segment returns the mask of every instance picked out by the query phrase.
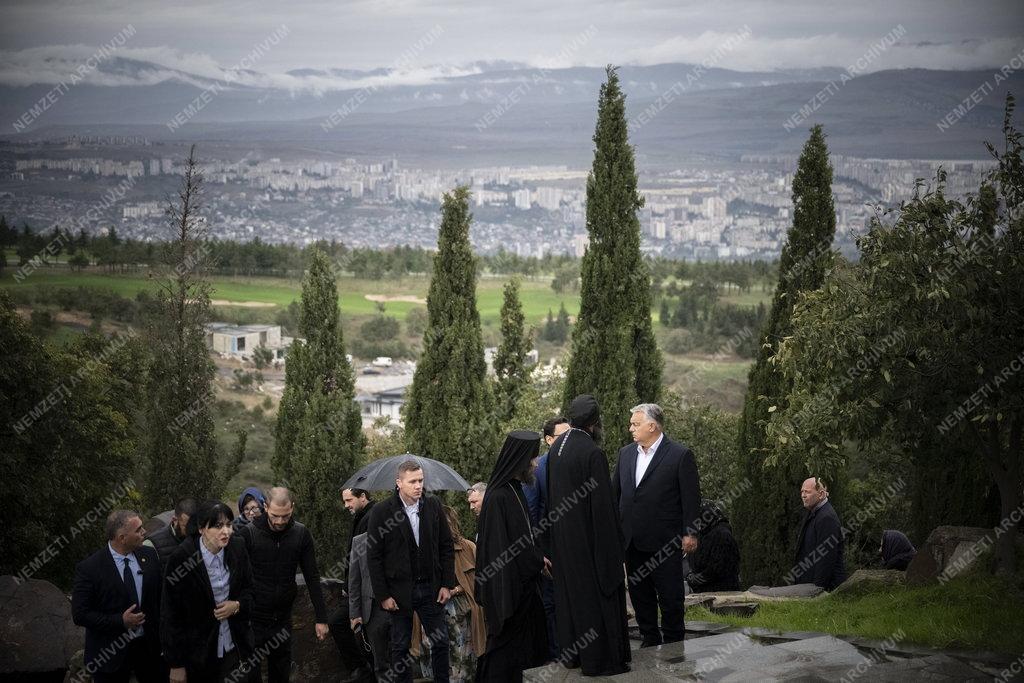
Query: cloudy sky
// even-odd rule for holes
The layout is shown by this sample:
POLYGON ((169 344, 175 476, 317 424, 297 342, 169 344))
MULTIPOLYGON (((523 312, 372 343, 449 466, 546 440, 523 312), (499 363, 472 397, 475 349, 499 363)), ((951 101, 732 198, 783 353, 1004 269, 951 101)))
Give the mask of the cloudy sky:
MULTIPOLYGON (((0 84, 53 83, 130 26, 129 36, 116 54, 211 78, 242 66, 261 73, 278 85, 290 85, 285 72, 294 69, 369 69, 399 65, 409 81, 427 80, 439 74, 464 72, 476 61, 504 60, 546 67, 703 61, 738 32, 744 37, 716 55, 716 66, 745 70, 851 65, 893 30, 903 37, 868 65, 867 71, 906 67, 986 69, 1024 58, 1024 0, 771 0, 725 0, 694 3, 675 0, 523 0, 508 2, 449 0, 295 0, 287 2, 186 0, 3 0, 0 17, 0 84)), ((112 77, 101 70, 89 75, 97 82, 112 77)), ((150 72, 149 80, 165 77, 150 72)))

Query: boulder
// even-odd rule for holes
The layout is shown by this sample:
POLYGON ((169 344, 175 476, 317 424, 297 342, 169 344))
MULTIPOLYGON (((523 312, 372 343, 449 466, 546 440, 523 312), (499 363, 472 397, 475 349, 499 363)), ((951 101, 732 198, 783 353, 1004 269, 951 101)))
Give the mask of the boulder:
POLYGON ((70 601, 57 587, 46 581, 35 579, 21 581, 10 575, 0 577, 0 642, 4 643, 0 651, 0 677, 12 680, 42 680, 51 672, 57 681, 62 679, 71 659, 84 641, 84 629, 73 625, 70 601))
POLYGON ((764 598, 815 598, 825 592, 824 589, 813 584, 808 583, 806 584, 795 584, 791 585, 770 587, 766 586, 753 586, 747 591, 752 594, 764 598))
POLYGON ((899 570, 873 570, 861 569, 853 572, 844 582, 834 589, 833 594, 848 595, 857 595, 870 592, 881 588, 905 585, 906 579, 906 572, 899 570))
POLYGON ((951 578, 973 566, 981 554, 994 543, 994 533, 991 529, 970 527, 939 526, 933 530, 910 564, 906 572, 907 584, 920 585, 936 582, 941 577, 951 578))

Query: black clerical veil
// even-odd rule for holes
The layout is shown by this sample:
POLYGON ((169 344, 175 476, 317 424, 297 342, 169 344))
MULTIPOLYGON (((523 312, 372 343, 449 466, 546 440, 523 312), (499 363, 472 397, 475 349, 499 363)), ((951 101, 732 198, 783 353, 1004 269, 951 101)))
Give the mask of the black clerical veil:
POLYGON ((508 435, 498 457, 487 487, 478 524, 476 567, 476 600, 484 607, 489 635, 500 633, 504 623, 514 615, 527 589, 538 580, 543 567, 543 556, 536 547, 525 498, 518 477, 526 468, 531 460, 539 455, 540 434, 528 431, 514 431, 508 435))

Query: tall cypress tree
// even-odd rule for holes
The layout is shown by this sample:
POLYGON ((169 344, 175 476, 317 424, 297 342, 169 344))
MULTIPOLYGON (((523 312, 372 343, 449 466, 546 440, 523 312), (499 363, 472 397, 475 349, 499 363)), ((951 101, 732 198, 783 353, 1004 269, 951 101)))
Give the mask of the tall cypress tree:
POLYGON ((800 156, 792 188, 794 216, 780 260, 779 279, 757 358, 749 373, 748 388, 738 436, 738 453, 743 472, 751 485, 737 500, 735 514, 741 547, 748 549, 742 555, 741 573, 746 583, 777 582, 791 569, 795 547, 795 533, 801 508, 798 492, 801 481, 809 475, 804 468, 789 462, 767 467, 766 425, 770 413, 785 408, 791 386, 771 363, 781 340, 790 333, 793 308, 801 293, 819 288, 832 261, 831 245, 835 234, 836 218, 831 186, 832 172, 822 127, 818 125, 813 128, 800 156))
POLYGON ((286 383, 275 430, 275 451, 273 463, 276 476, 296 493, 298 514, 310 529, 322 558, 332 562, 341 559, 337 539, 343 536, 346 518, 336 491, 338 485, 351 475, 361 458, 365 443, 359 406, 354 399, 354 375, 346 356, 339 311, 336 278, 326 254, 316 247, 302 285, 299 330, 305 341, 296 340, 289 351, 286 363, 286 383))
POLYGON ((525 388, 529 381, 529 374, 526 364, 526 357, 529 352, 531 341, 525 327, 525 316, 523 312, 519 294, 520 285, 518 279, 513 278, 506 284, 501 312, 501 329, 502 339, 493 360, 494 369, 496 377, 496 407, 499 420, 507 423, 516 413, 525 388))
POLYGON ((496 420, 492 412, 493 396, 487 381, 480 322, 476 301, 476 263, 469 241, 469 231, 472 218, 468 206, 469 188, 459 187, 443 196, 442 217, 432 277, 427 299, 428 323, 423 340, 423 348, 405 409, 405 423, 408 449, 412 452, 446 462, 470 481, 485 479, 490 472, 497 447, 496 420))
POLYGON ((187 159, 182 187, 178 194, 178 202, 168 207, 174 234, 163 250, 164 269, 147 323, 146 338, 152 357, 147 387, 146 434, 143 440, 143 453, 149 463, 144 490, 145 503, 149 509, 162 510, 171 507, 181 496, 210 497, 218 496, 224 483, 217 470, 220 456, 211 409, 215 368, 206 347, 204 326, 210 319, 210 285, 204 274, 208 252, 204 244, 205 224, 200 220, 202 177, 193 146, 187 159))
POLYGON ((600 91, 596 129, 593 137, 595 151, 592 169, 588 177, 586 216, 590 244, 582 260, 581 308, 572 336, 572 354, 565 383, 565 403, 580 393, 594 394, 601 405, 605 429, 610 443, 609 452, 630 440, 628 431, 629 411, 633 404, 658 400, 661 389, 662 359, 654 338, 651 320, 652 301, 649 270, 640 253, 640 227, 637 212, 644 204, 638 192, 633 149, 628 140, 625 101, 615 68, 608 66, 606 81, 600 91))

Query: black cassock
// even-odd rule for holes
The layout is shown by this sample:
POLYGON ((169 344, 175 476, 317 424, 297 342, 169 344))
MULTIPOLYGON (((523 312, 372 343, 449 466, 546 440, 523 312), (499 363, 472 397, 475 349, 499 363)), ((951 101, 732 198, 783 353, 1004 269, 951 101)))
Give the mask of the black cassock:
POLYGON ((545 535, 545 547, 549 550, 555 587, 556 625, 562 661, 571 667, 578 661, 585 675, 607 675, 627 671, 630 658, 625 600, 623 538, 612 493, 608 464, 604 454, 588 432, 572 428, 551 446, 547 460, 548 518, 550 526, 545 535))
POLYGON ((532 432, 514 432, 506 439, 487 488, 478 525, 475 596, 485 613, 487 632, 486 652, 478 662, 476 681, 522 681, 522 671, 544 664, 549 658, 546 618, 539 590, 541 573, 544 567, 542 554, 536 543, 521 483, 515 478, 538 453, 540 435, 532 432))

